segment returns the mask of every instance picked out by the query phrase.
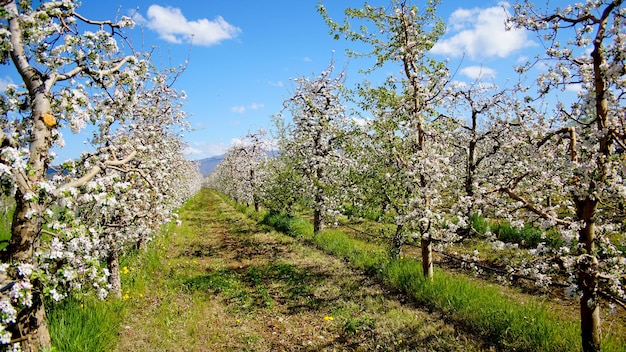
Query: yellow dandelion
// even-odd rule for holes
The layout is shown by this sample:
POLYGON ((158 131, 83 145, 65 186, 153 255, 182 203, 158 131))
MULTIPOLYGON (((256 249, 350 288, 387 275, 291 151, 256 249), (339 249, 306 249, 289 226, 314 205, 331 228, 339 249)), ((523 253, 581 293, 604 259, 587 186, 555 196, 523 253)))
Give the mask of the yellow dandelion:
POLYGON ((331 316, 325 316, 324 319, 326 321, 332 321, 335 319, 331 316))

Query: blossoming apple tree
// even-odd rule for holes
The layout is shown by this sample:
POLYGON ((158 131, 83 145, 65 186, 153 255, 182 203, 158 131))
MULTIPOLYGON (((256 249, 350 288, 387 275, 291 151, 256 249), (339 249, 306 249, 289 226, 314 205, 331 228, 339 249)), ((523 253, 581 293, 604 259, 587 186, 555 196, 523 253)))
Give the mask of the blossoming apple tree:
MULTIPOLYGON (((0 14, 0 58, 3 64, 13 64, 24 84, 9 86, 2 98, 2 128, 0 132, 0 171, 5 179, 9 179, 7 192, 14 194, 16 206, 12 224, 12 238, 0 254, 0 343, 35 351, 51 345, 43 305, 45 293, 56 299, 62 297, 61 287, 81 288, 85 284, 104 294, 109 287, 107 272, 100 262, 105 258, 103 228, 90 226, 95 217, 100 216, 110 228, 124 223, 115 214, 126 207, 119 205, 119 195, 132 192, 133 179, 156 183, 135 170, 142 154, 154 153, 152 149, 126 143, 123 135, 112 133, 130 115, 118 113, 131 110, 137 102, 134 93, 141 90, 149 64, 145 58, 135 54, 125 54, 118 45, 118 39, 123 37, 123 28, 133 24, 131 19, 124 17, 119 21, 93 21, 79 14, 76 1, 44 2, 35 7, 29 2, 4 1, 0 14), (45 175, 54 159, 51 147, 64 145, 60 129, 67 126, 77 133, 88 125, 92 125, 97 134, 93 141, 98 151, 85 156, 81 166, 69 170, 68 174, 50 180, 45 175), (85 218, 89 204, 99 209, 85 218), (74 265, 64 266, 66 258, 72 258, 74 265)), ((157 126, 152 130, 157 133, 162 115, 173 116, 167 111, 158 111, 151 119, 135 120, 139 124, 157 126)), ((138 135, 136 130, 129 135, 138 135)))
MULTIPOLYGON (((527 150, 532 146, 532 158, 540 157, 541 165, 528 161, 523 169, 512 170, 508 183, 500 185, 499 191, 513 200, 516 207, 525 209, 527 214, 543 219, 545 225, 559 228, 565 241, 574 244, 573 248, 565 247, 559 252, 571 276, 571 282, 580 292, 580 308, 583 351, 600 351, 600 292, 607 290, 624 298, 623 284, 626 279, 623 275, 626 264, 624 253, 615 246, 624 240, 623 218, 626 199, 625 173, 626 129, 626 111, 624 106, 626 84, 625 57, 626 41, 625 10, 622 0, 603 1, 589 1, 565 7, 541 11, 528 1, 516 5, 508 24, 536 32, 546 49, 545 54, 536 59, 548 70, 539 74, 537 79, 538 97, 555 97, 559 91, 574 88, 579 91, 576 99, 563 98, 556 104, 553 115, 547 117, 535 116, 525 120, 527 126, 533 126, 531 145, 526 144, 527 150), (555 183, 563 190, 546 202, 542 186, 555 183)), ((520 72, 530 72, 534 62, 519 68, 520 72)))
POLYGON ((231 197, 236 201, 243 203, 252 204, 257 212, 259 208, 262 199, 261 195, 263 184, 266 178, 266 174, 264 166, 268 156, 269 148, 269 142, 265 137, 266 133, 263 129, 255 133, 250 133, 243 138, 240 142, 232 146, 227 152, 225 158, 221 161, 213 172, 209 176, 207 182, 209 186, 231 197))
MULTIPOLYGON (((453 125, 455 138, 449 140, 455 148, 452 162, 455 166, 453 170, 455 178, 462 180, 462 192, 458 192, 457 204, 459 211, 464 211, 468 219, 474 216, 484 216, 483 211, 485 207, 483 201, 485 193, 491 191, 489 179, 493 173, 497 173, 503 167, 499 164, 505 156, 502 152, 503 147, 510 141, 513 134, 512 129, 517 123, 516 111, 515 106, 520 102, 514 97, 518 87, 510 88, 500 88, 493 84, 480 79, 470 83, 453 80, 443 95, 439 119, 446 119, 453 125)), ((465 235, 472 235, 474 230, 471 221, 465 225, 465 235)))
MULTIPOLYGON (((140 86, 125 99, 136 103, 117 111, 109 109, 109 116, 115 116, 115 125, 102 125, 90 142, 99 145, 95 153, 84 153, 79 160, 67 162, 63 165, 66 171, 60 174, 58 178, 64 185, 63 212, 56 212, 57 217, 46 221, 53 224, 53 234, 54 253, 51 264, 41 266, 50 278, 57 278, 67 271, 82 272, 81 263, 76 261, 68 247, 79 237, 91 237, 94 242, 92 257, 106 259, 110 291, 121 297, 121 289, 118 253, 126 248, 145 248, 147 241, 157 233, 160 225, 172 219, 172 211, 181 204, 182 198, 175 196, 182 192, 187 198, 191 192, 196 191, 201 178, 197 166, 183 157, 184 145, 180 140, 180 133, 186 126, 179 93, 171 87, 166 75, 150 70, 143 70, 140 86), (75 180, 95 172, 92 167, 113 156, 131 154, 135 156, 121 165, 112 165, 96 174, 83 184, 75 180), (196 177, 196 189, 186 189, 190 185, 181 181, 196 177), (57 264, 62 253, 70 256, 62 260, 63 265, 57 264), (82 226, 75 227, 70 219, 80 222, 82 226)), ((70 287, 58 287, 53 290, 57 296, 77 283, 70 281, 70 287)), ((52 279, 45 289, 52 290, 52 279)), ((106 99, 104 105, 112 105, 106 99)), ((106 294, 106 290, 102 288, 102 295, 106 294)))
POLYGON ((401 67, 399 78, 392 76, 379 88, 361 90, 367 97, 363 100, 376 109, 375 120, 372 125, 377 129, 372 135, 379 138, 378 143, 389 144, 382 147, 390 153, 396 173, 386 171, 384 176, 398 191, 393 196, 404 195, 396 201, 398 231, 393 241, 393 247, 397 256, 408 233, 421 240, 424 275, 432 278, 432 240, 447 241, 456 236, 456 223, 449 220, 456 215, 454 197, 448 190, 455 189, 451 161, 453 150, 451 140, 453 127, 438 119, 437 108, 440 104, 449 76, 445 63, 435 60, 427 54, 444 30, 443 22, 436 17, 436 2, 430 2, 422 10, 403 1, 394 1, 389 8, 376 8, 366 4, 361 8, 350 8, 346 10, 347 21, 340 25, 330 18, 323 7, 318 7, 336 38, 344 35, 347 39, 368 44, 372 51, 364 55, 376 58, 373 69, 384 67, 388 64, 397 64, 401 67), (350 21, 362 23, 357 29, 353 29, 350 21))
POLYGON ((332 77, 334 62, 314 80, 306 78, 298 78, 294 80, 297 84, 296 89, 292 97, 285 101, 285 106, 289 109, 292 119, 291 124, 286 125, 286 131, 280 135, 285 137, 278 141, 281 153, 280 157, 291 159, 296 168, 294 171, 301 177, 303 189, 299 191, 304 199, 308 201, 313 211, 313 224, 315 234, 323 229, 326 222, 338 213, 343 197, 339 180, 344 169, 341 165, 348 161, 341 152, 341 143, 347 124, 345 108, 341 102, 341 92, 343 73, 337 77, 332 77))

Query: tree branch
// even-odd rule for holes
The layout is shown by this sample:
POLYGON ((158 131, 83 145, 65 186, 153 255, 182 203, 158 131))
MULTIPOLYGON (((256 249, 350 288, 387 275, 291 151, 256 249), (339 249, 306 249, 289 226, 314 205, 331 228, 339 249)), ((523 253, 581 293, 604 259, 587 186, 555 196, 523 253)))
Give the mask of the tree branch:
POLYGON ((130 55, 118 61, 116 65, 108 69, 96 71, 91 69, 86 66, 79 66, 75 68, 64 74, 55 74, 52 80, 53 83, 58 81, 62 81, 70 79, 83 72, 85 72, 89 75, 93 77, 102 75, 103 76, 111 74, 116 72, 120 70, 122 66, 130 60, 134 56, 130 55))
MULTIPOLYGON (((103 170, 101 166, 95 166, 81 177, 64 185, 60 187, 58 191, 61 192, 70 188, 76 188, 81 186, 85 184, 95 177, 99 173, 103 170)), ((125 164, 131 161, 136 156, 137 152, 133 151, 125 158, 121 160, 108 160, 103 163, 106 166, 120 166, 125 164)))
POLYGON ((501 187, 499 191, 507 194, 509 197, 522 203, 525 209, 529 210, 534 213, 545 219, 551 220, 555 222, 560 225, 570 225, 571 223, 554 217, 543 211, 532 204, 527 200, 510 189, 506 187, 501 187))

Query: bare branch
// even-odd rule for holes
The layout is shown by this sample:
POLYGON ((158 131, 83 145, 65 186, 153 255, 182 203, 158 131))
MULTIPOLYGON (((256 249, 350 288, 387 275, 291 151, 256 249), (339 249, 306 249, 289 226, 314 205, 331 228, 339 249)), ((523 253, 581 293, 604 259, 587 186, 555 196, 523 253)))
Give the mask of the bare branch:
POLYGON ((116 24, 109 20, 99 21, 89 19, 77 13, 74 13, 74 16, 84 22, 89 24, 102 26, 107 25, 113 28, 120 28, 120 26, 116 24))

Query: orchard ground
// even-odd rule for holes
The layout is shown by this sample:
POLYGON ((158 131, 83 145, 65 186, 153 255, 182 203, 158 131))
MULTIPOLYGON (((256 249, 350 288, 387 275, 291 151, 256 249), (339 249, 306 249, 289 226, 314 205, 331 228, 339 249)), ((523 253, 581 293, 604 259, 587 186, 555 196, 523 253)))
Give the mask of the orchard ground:
POLYGON ((444 351, 458 350, 473 351, 489 349, 489 342, 477 340, 446 322, 441 315, 414 306, 403 296, 394 294, 369 277, 351 269, 344 261, 302 244, 297 240, 266 228, 238 212, 214 193, 205 191, 185 207, 182 213, 183 226, 177 228, 157 246, 163 255, 159 263, 144 273, 131 269, 126 279, 133 293, 125 297, 129 302, 126 320, 122 325, 117 351, 151 351, 314 350, 403 350, 444 351))
MULTIPOLYGON (((169 234, 156 242, 151 256, 128 261, 125 272, 125 320, 121 325, 117 351, 147 351, 316 350, 358 350, 467 351, 500 350, 493 342, 469 333, 467 329, 431 307, 418 306, 409 297, 383 286, 374 278, 350 267, 346 261, 324 253, 302 241, 274 231, 241 213, 214 192, 204 190, 181 210, 182 226, 170 227, 169 234)), ((576 302, 550 301, 551 309, 568 320, 577 318, 576 302)), ((524 302, 538 298, 503 287, 502 294, 524 302)), ((609 321, 605 328, 615 328, 609 321)))

